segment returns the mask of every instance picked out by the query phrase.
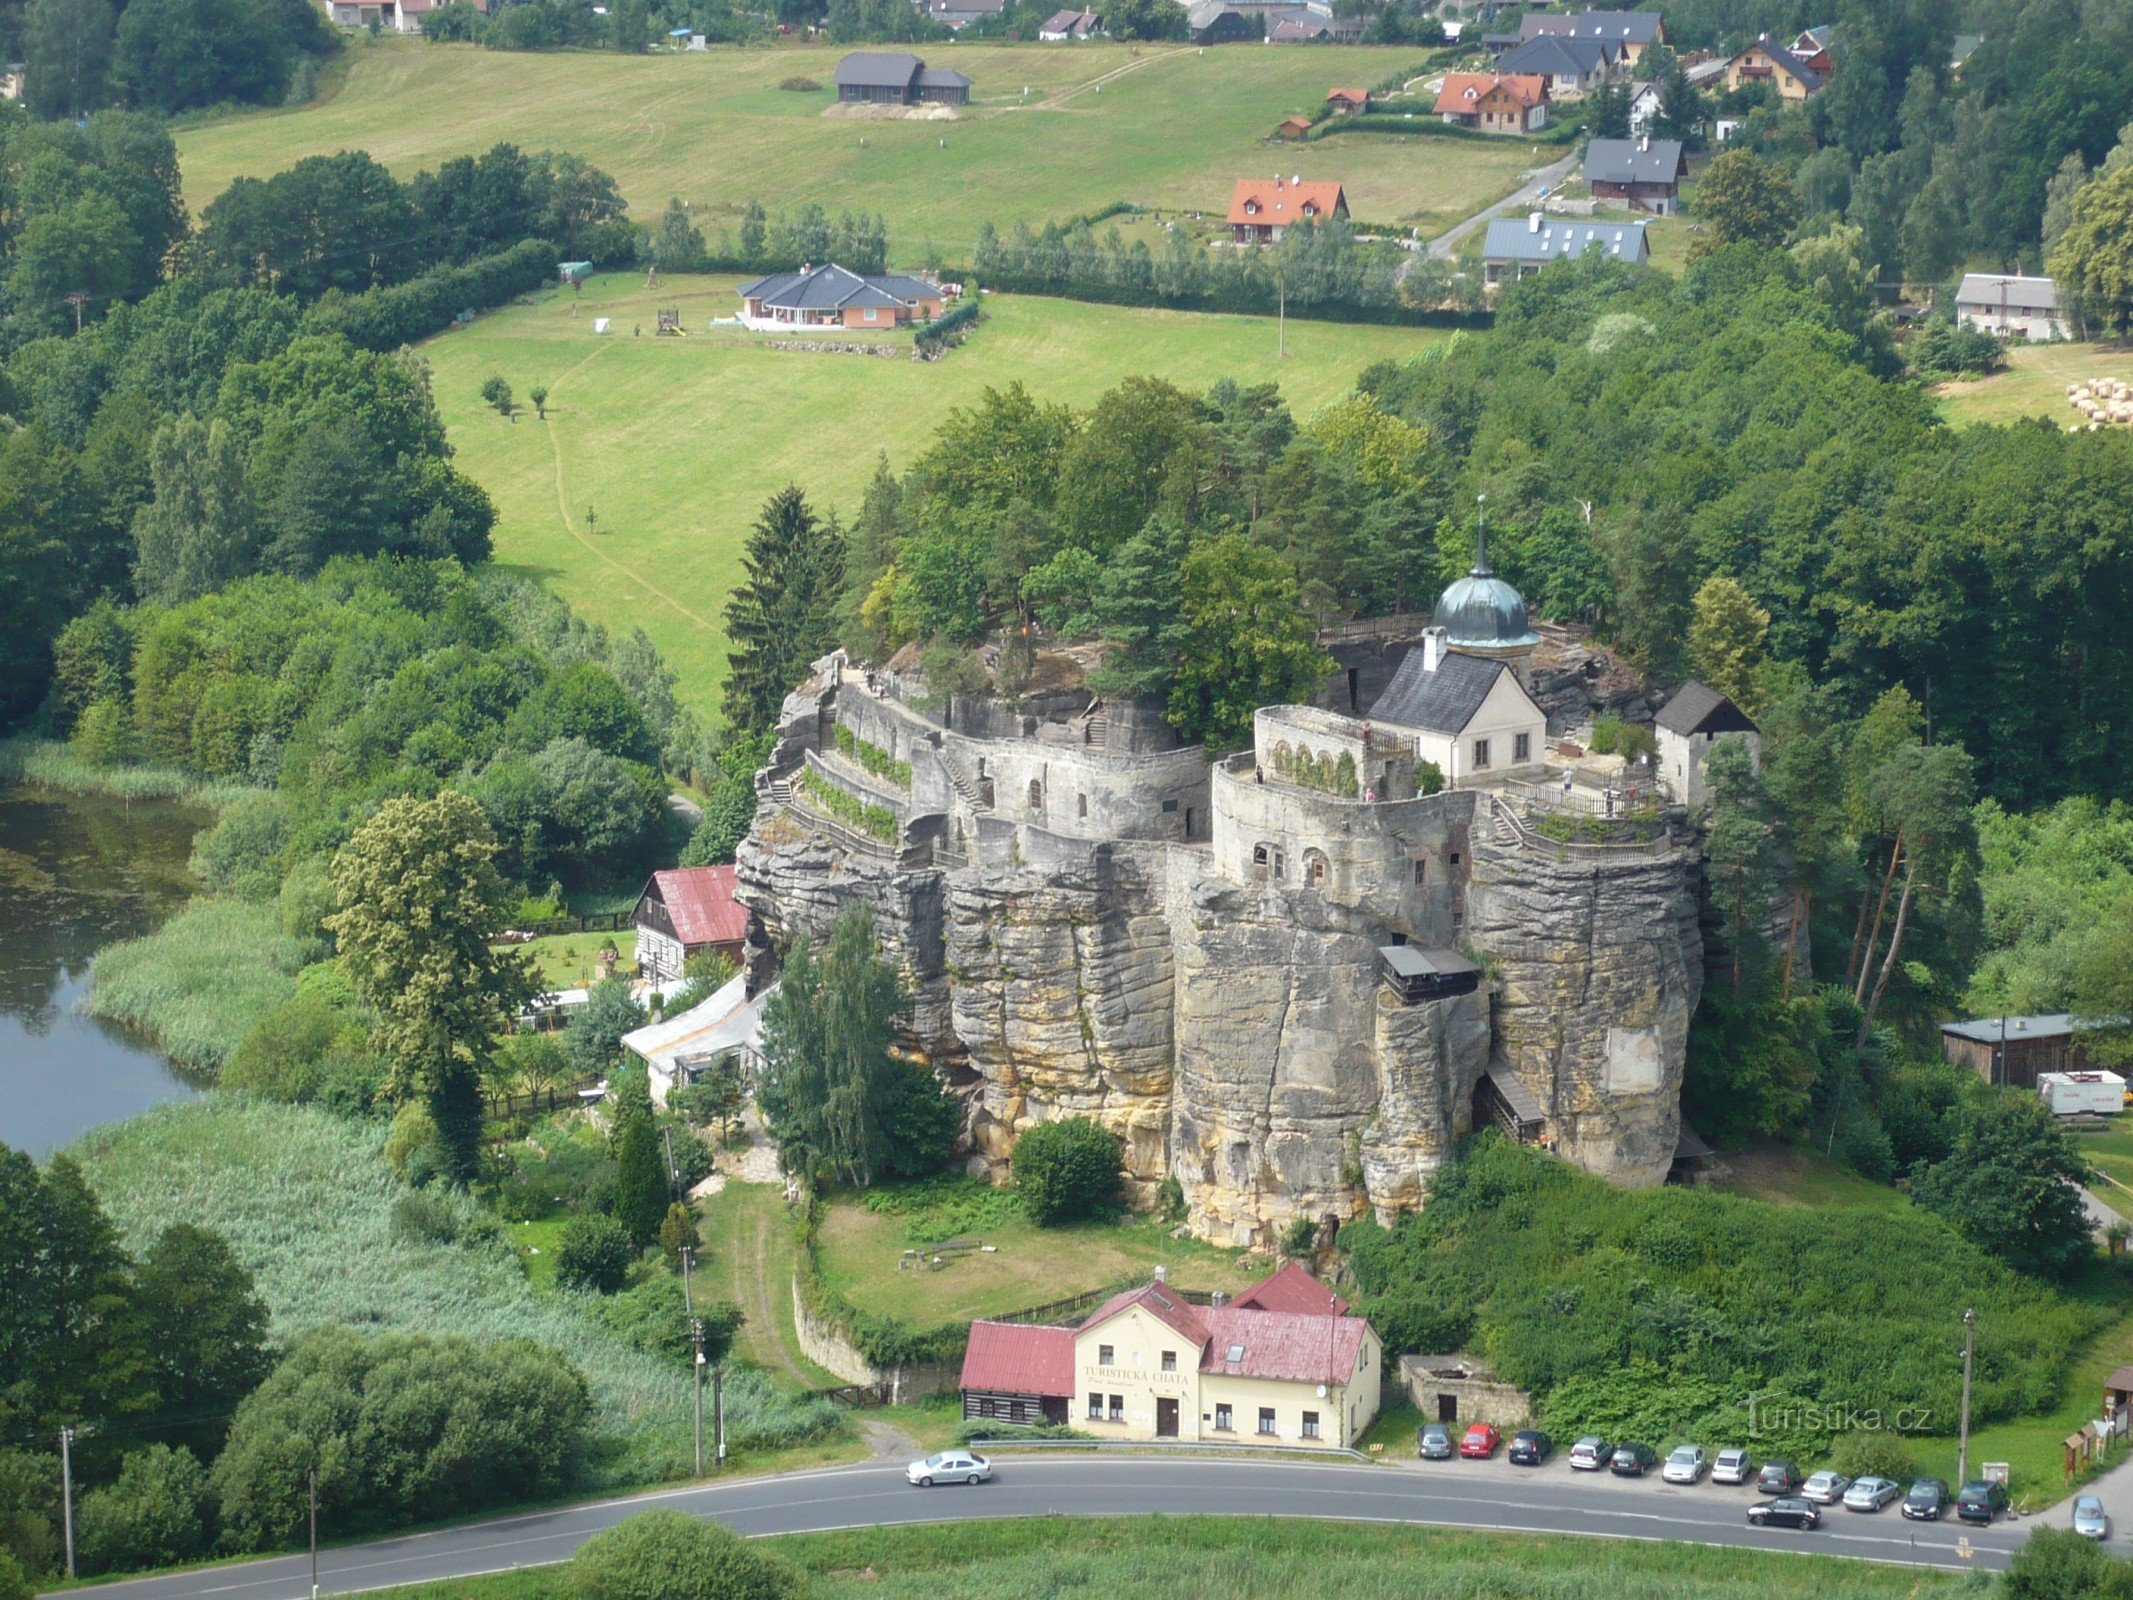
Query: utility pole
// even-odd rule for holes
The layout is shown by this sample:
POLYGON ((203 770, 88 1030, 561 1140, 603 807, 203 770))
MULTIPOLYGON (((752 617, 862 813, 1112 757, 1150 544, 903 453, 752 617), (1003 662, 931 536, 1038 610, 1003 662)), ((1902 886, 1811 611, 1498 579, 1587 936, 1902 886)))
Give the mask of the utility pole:
POLYGON ((1975 1327, 1977 1318, 1974 1310, 1966 1309, 1963 1318, 1965 1337, 1958 1462, 1958 1490, 1968 1482, 1967 1458, 1975 1327))
POLYGON ((318 1510, 316 1466, 307 1471, 309 1511, 310 1583, 311 1600, 318 1600, 319 1587, 317 1565, 317 1514, 318 1510))
POLYGON ((1285 274, 1277 275, 1278 339, 1277 360, 1285 360, 1285 274))
POLYGON ((718 1465, 722 1468, 727 1458, 727 1444, 723 1416, 723 1363, 713 1370, 714 1409, 714 1427, 716 1443, 716 1458, 718 1465))
POLYGON ((692 1275, 694 1247, 684 1244, 681 1248, 680 1252, 684 1281, 685 1313, 693 1318, 693 1306, 692 1275))
POLYGON ((63 1487, 63 1518, 66 1574, 71 1582, 76 1576, 74 1524, 72 1510, 71 1467, 71 1445, 75 1437, 75 1431, 71 1426, 61 1427, 59 1438, 61 1447, 63 1487))
POLYGON ((77 337, 82 331, 83 325, 84 307, 89 297, 87 293, 75 290, 64 298, 73 308, 77 337))
POLYGON ((701 1320, 691 1319, 691 1334, 694 1351, 694 1447, 695 1475, 700 1478, 704 1468, 703 1430, 703 1383, 705 1360, 703 1349, 704 1328, 701 1320))

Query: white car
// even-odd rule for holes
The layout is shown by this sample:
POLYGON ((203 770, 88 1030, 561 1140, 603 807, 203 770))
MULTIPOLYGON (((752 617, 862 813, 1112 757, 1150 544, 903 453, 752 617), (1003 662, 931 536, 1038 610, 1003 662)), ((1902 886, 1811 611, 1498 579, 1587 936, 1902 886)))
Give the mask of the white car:
POLYGON ((1902 1495, 1902 1488, 1892 1480, 1877 1476, 1864 1476, 1854 1481, 1843 1495, 1842 1504, 1849 1512, 1877 1512, 1902 1495))
POLYGON ((1740 1447, 1728 1447, 1718 1452, 1712 1471, 1713 1483, 1738 1485, 1748 1483, 1754 1475, 1756 1467, 1747 1450, 1740 1447))
POLYGON ((938 1483, 963 1483, 973 1486, 990 1479, 993 1470, 987 1459, 966 1450, 949 1450, 910 1463, 907 1469, 907 1479, 911 1484, 929 1488, 938 1483))
POLYGON ((2099 1496, 2085 1493, 2075 1499, 2072 1511, 2072 1527, 2077 1534, 2100 1541, 2108 1538, 2110 1533, 2110 1521, 2099 1496))
POLYGON ((1662 1481, 1671 1484, 1693 1485, 1700 1482, 1709 1466, 1709 1458, 1701 1447, 1690 1444, 1684 1444, 1676 1447, 1668 1456, 1661 1473, 1662 1481))
POLYGON ((1836 1504, 1851 1486, 1852 1480, 1841 1473, 1829 1470, 1821 1470, 1809 1476, 1801 1491, 1802 1496, 1810 1502, 1820 1505, 1836 1504))

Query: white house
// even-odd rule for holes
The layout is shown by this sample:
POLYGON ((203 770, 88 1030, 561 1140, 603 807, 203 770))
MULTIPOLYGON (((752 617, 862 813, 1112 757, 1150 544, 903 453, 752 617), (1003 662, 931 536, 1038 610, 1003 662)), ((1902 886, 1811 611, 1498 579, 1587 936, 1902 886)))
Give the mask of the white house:
POLYGON ((1538 767, 1544 757, 1546 716, 1507 663, 1447 647, 1445 629, 1431 626, 1403 660, 1390 685, 1370 709, 1373 726, 1412 735, 1419 758, 1437 765, 1449 786, 1503 776, 1508 772, 1538 767))
POLYGON ((1993 334, 2037 340, 2069 337, 2055 281, 2049 277, 1970 273, 1963 277, 1956 296, 1956 318, 1993 334))
POLYGON ((1659 772, 1677 800, 1693 808, 1709 795, 1704 776, 1704 763, 1715 740, 1726 736, 1746 739, 1752 756, 1759 762, 1760 736, 1758 727, 1724 694, 1693 679, 1685 682, 1655 717, 1655 727, 1659 772))

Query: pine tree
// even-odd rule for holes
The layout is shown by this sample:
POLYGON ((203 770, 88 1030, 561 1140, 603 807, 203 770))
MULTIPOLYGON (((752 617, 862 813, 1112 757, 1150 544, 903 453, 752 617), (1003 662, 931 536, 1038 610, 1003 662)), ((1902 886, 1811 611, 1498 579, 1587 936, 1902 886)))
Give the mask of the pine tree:
POLYGON ((819 523, 796 485, 771 496, 757 522, 743 562, 747 577, 728 605, 726 622, 735 649, 728 655, 732 670, 726 689, 726 715, 731 726, 750 731, 773 725, 785 695, 800 681, 808 664, 832 646, 832 612, 842 584, 845 541, 834 523, 819 523))
POLYGON ((620 1130, 617 1145, 617 1172, 613 1214, 627 1233, 633 1246, 641 1249, 656 1239, 671 1202, 671 1191, 661 1154, 658 1134, 649 1115, 638 1112, 627 1116, 620 1130))

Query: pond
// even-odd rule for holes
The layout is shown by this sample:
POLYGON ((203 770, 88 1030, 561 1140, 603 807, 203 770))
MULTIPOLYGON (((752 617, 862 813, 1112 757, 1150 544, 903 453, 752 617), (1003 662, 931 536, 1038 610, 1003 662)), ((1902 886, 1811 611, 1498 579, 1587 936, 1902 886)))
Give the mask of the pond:
POLYGON ((107 944, 148 932, 182 904, 192 887, 186 868, 193 834, 210 819, 202 812, 173 802, 138 802, 0 787, 0 1142, 42 1159, 94 1127, 130 1117, 156 1104, 198 1094, 145 1040, 81 1013, 91 958, 107 944))

